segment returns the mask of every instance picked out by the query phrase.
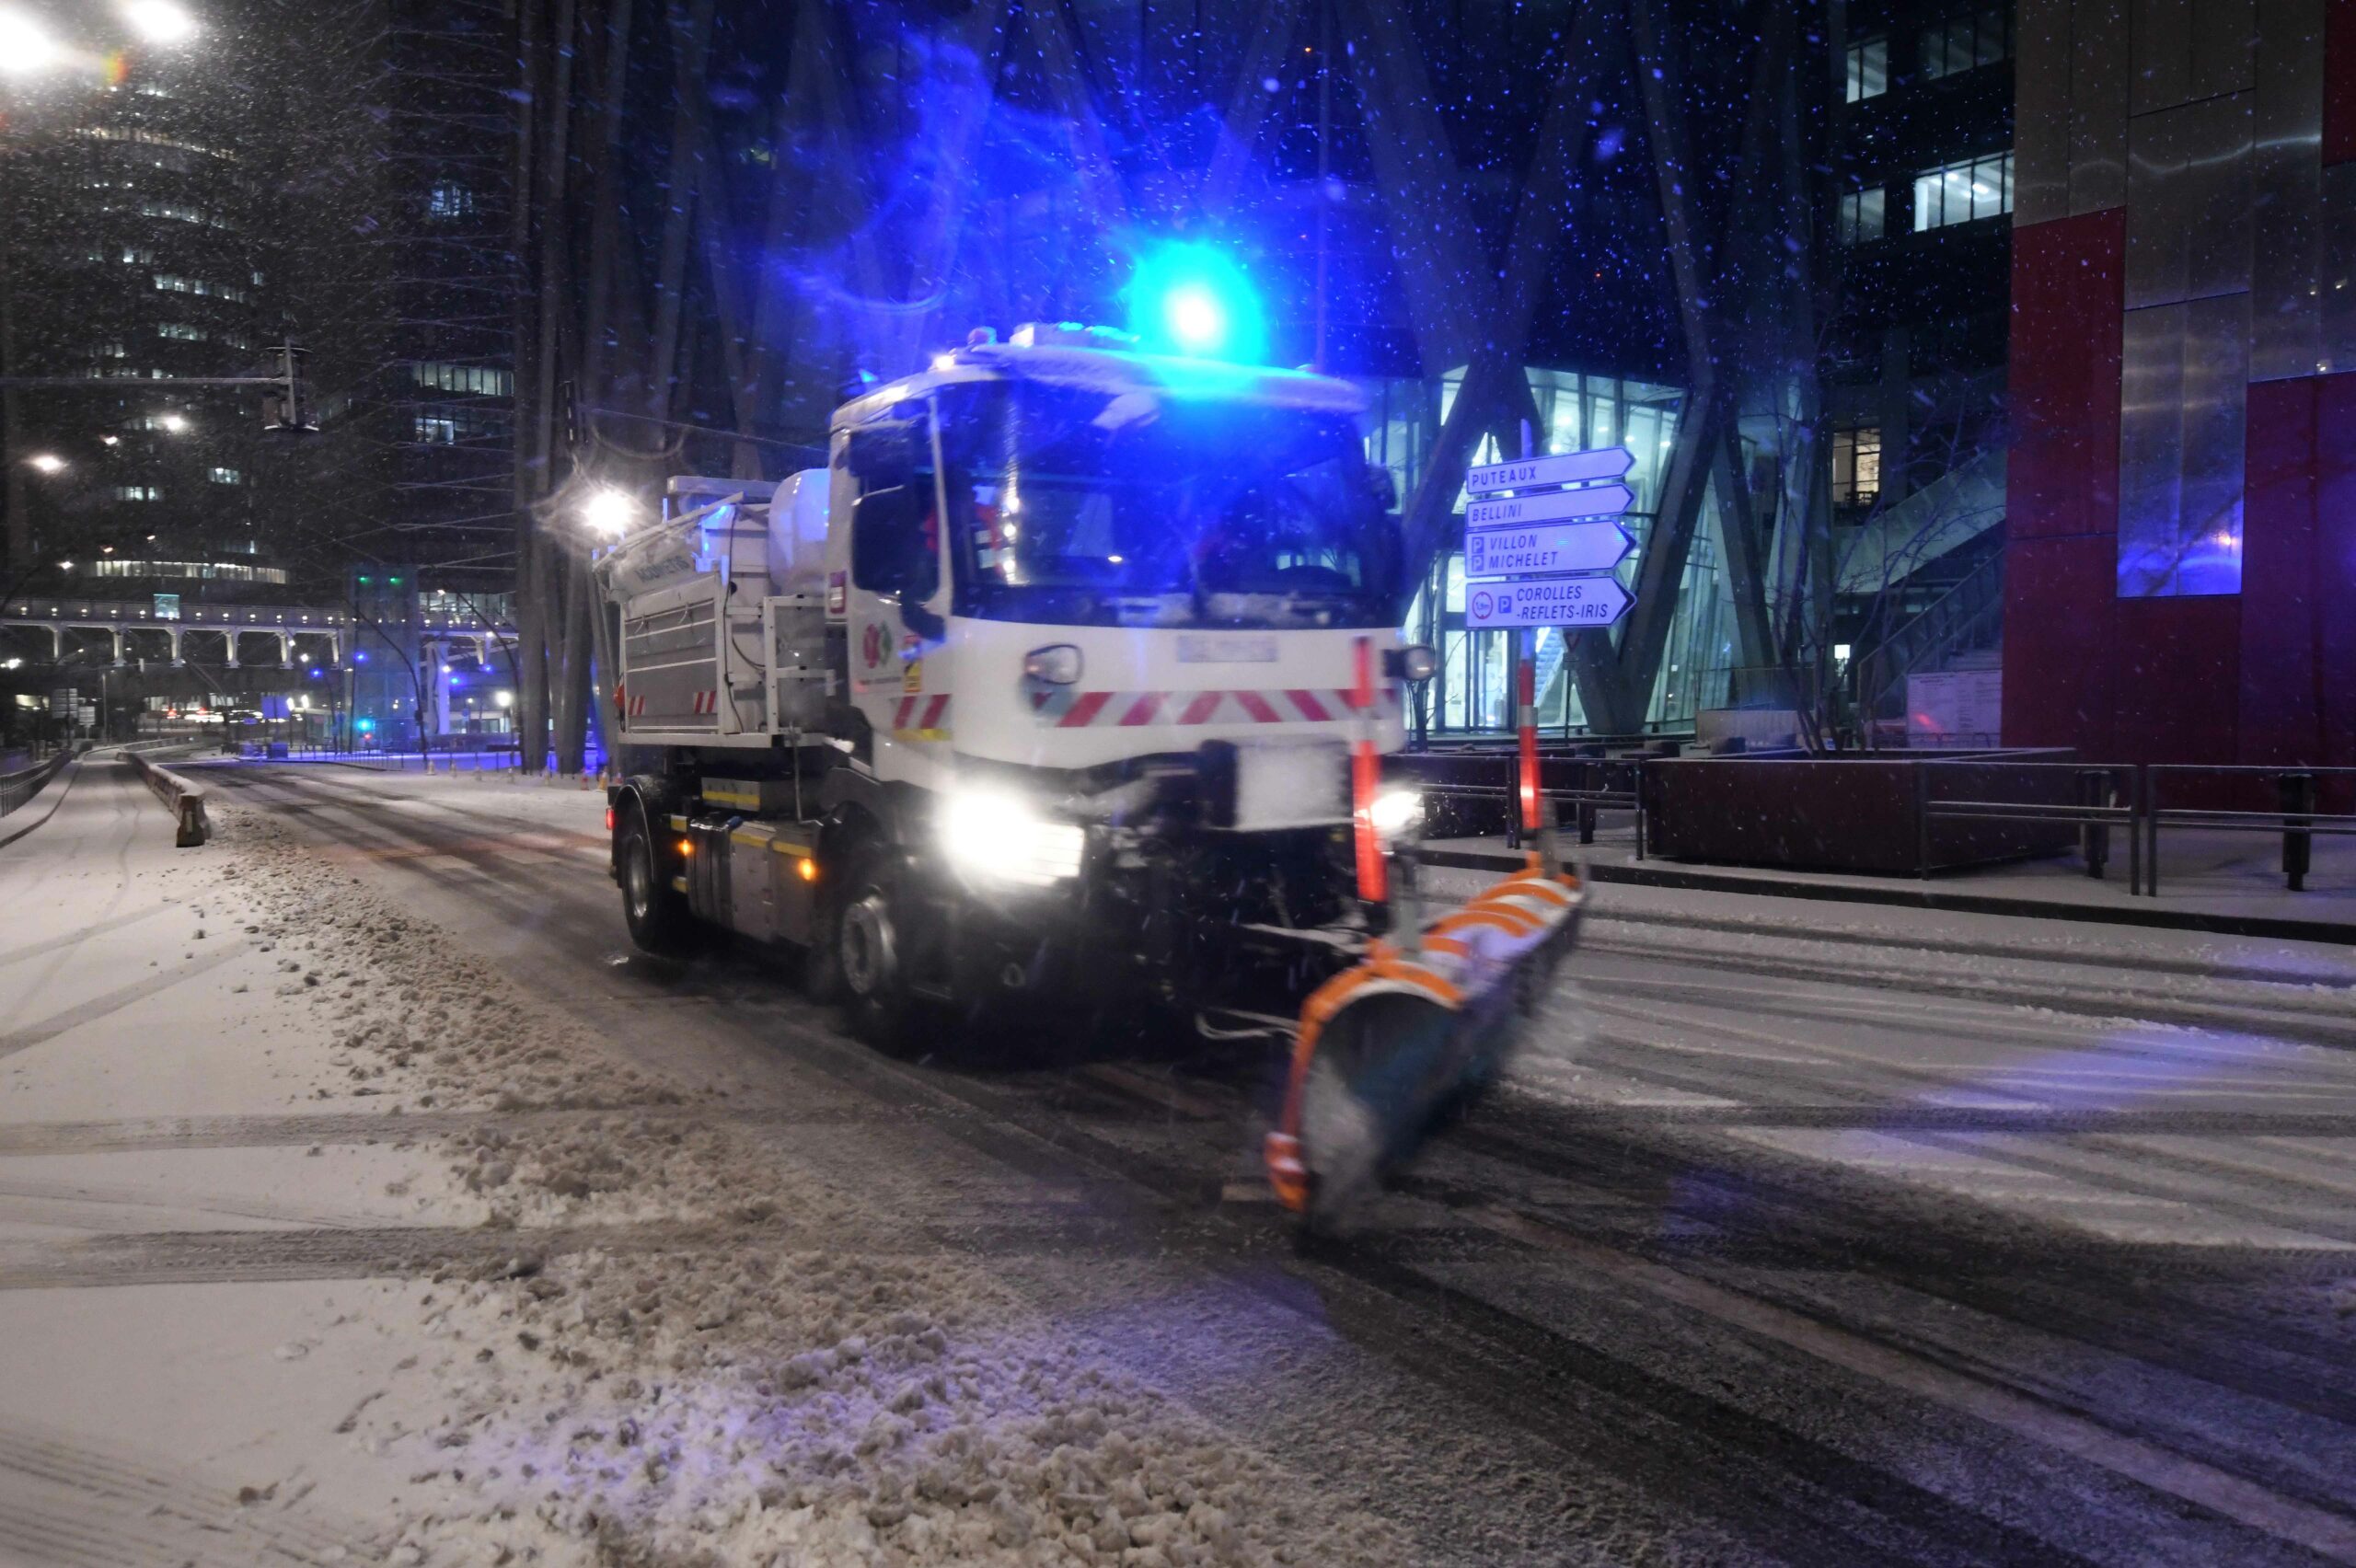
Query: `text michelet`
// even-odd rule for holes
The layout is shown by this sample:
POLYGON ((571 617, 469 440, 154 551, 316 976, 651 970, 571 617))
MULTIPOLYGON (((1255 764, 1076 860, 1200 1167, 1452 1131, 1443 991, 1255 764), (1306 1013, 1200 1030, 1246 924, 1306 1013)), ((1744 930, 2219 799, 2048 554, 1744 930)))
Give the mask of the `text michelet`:
POLYGON ((1616 565, 1633 548, 1634 540, 1615 521, 1595 520, 1588 522, 1468 532, 1464 556, 1465 575, 1472 580, 1606 571, 1616 565))
POLYGON ((1499 585, 1472 585, 1466 594, 1466 625, 1474 628, 1541 627, 1582 628, 1608 627, 1617 622, 1634 601, 1623 587, 1611 576, 1602 575, 1549 579, 1499 585))

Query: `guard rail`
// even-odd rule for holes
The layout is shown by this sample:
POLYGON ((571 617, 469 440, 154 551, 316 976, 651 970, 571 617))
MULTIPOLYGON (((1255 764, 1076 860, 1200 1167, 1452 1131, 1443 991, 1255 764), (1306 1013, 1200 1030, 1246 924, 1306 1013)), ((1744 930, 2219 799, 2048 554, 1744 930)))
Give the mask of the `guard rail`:
POLYGON ((62 750, 35 767, 0 776, 0 817, 5 817, 30 801, 71 759, 72 752, 62 750))

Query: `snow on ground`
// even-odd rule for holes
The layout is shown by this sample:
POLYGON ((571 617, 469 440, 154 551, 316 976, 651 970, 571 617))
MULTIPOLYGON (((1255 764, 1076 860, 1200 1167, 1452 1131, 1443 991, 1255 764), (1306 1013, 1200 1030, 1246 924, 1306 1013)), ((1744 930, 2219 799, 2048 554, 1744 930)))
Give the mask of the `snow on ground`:
MULTIPOLYGON (((872 1200, 832 1184, 780 1185, 780 1163, 693 1091, 625 1063, 261 813, 216 798, 212 847, 176 854, 156 813, 94 779, 54 843, 87 853, 45 862, 33 837, 0 864, 0 897, 41 896, 42 922, 0 937, 1 1285, 0 1520, 0 1555, 76 1562, 75 1539, 102 1539, 130 1561, 558 1562, 1323 1564, 1398 1561, 1387 1527, 1343 1509, 1061 1331, 957 1252, 911 1232, 905 1253, 832 1251, 837 1227, 876 1224, 872 1200)), ((416 788, 505 792, 502 808, 570 830, 595 821, 595 794, 440 780, 416 788)))

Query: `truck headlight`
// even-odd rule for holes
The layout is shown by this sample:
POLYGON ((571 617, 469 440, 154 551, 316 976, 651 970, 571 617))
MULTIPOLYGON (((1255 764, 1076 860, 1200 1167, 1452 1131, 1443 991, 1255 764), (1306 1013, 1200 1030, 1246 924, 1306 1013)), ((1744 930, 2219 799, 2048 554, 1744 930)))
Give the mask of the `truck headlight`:
POLYGON ((1079 824, 1050 820, 1016 794, 988 790, 953 790, 945 796, 939 822, 942 850, 953 865, 972 879, 1044 887, 1080 874, 1085 835, 1079 824))
POLYGON ((1369 818, 1379 835, 1385 838, 1395 838, 1411 830, 1422 819, 1423 797, 1418 790, 1402 788, 1383 791, 1376 795, 1369 808, 1369 818))

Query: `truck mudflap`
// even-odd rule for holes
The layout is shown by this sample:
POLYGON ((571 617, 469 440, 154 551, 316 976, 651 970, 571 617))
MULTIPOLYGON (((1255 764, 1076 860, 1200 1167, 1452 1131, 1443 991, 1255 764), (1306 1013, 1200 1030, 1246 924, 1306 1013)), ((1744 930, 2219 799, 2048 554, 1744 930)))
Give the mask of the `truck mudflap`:
POLYGON ((1405 941, 1376 940, 1360 962, 1318 986, 1301 1008, 1280 1113, 1263 1152, 1277 1201, 1315 1228, 1333 1229, 1390 1173, 1412 1159, 1446 1110, 1500 1073, 1543 1000, 1556 965, 1574 944, 1585 896, 1577 878, 1550 870, 1538 854, 1527 865, 1461 906, 1431 921, 1405 941))

